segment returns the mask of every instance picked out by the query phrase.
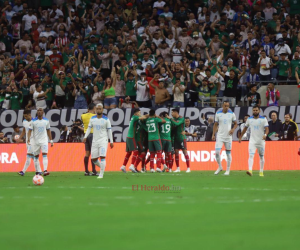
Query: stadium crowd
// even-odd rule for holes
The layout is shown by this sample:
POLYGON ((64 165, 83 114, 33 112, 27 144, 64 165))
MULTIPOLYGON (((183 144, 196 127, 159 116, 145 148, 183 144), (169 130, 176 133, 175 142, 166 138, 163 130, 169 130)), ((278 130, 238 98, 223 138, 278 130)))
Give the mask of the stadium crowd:
POLYGON ((65 108, 86 109, 90 103, 104 103, 104 108, 163 107, 178 107, 209 106, 216 107, 223 97, 229 99, 233 107, 244 99, 250 105, 260 105, 262 98, 266 98, 269 106, 278 104, 280 93, 274 86, 279 83, 283 85, 299 83, 300 63, 300 0, 234 0, 230 1, 218 0, 157 0, 53 0, 15 0, 7 1, 1 0, 0 39, 0 69, 1 73, 0 96, 0 109, 35 109, 40 107, 50 109, 65 108), (269 85, 264 97, 256 90, 262 85, 269 85))

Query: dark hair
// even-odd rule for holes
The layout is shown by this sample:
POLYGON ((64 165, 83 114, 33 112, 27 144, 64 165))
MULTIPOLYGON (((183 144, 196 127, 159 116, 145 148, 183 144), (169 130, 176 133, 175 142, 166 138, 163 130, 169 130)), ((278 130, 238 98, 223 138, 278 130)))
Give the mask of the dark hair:
POLYGON ((173 110, 172 108, 172 112, 176 112, 179 113, 179 109, 178 108, 174 108, 173 110))
POLYGON ((224 99, 223 104, 225 103, 229 103, 229 100, 225 100, 224 99))
POLYGON ((255 105, 254 107, 253 105, 253 109, 258 108, 259 110, 259 106, 255 105))
POLYGON ((155 114, 155 110, 151 109, 149 113, 150 116, 154 116, 155 114))
POLYGON ((248 114, 246 114, 245 117, 250 117, 250 115, 248 114))
POLYGON ((95 106, 95 104, 91 103, 90 105, 89 103, 88 110, 93 110, 95 106))
POLYGON ((32 114, 31 113, 31 111, 29 110, 25 110, 23 114, 24 115, 32 114))
POLYGON ((13 129, 20 127, 16 124, 14 126, 13 124, 13 129))

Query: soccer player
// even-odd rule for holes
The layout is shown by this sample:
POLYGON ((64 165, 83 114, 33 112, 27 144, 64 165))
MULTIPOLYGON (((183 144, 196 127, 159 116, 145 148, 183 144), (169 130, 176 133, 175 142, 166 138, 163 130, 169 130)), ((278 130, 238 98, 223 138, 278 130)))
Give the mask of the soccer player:
MULTIPOLYGON (((91 149, 93 137, 93 128, 90 132, 89 136, 86 141, 85 146, 85 154, 86 152, 84 159, 85 172, 85 176, 89 176, 91 175, 96 176, 97 174, 95 167, 95 165, 91 159, 92 167, 92 174, 89 173, 88 166, 89 158, 91 153, 91 149)), ((81 115, 81 119, 83 123, 84 127, 84 133, 86 133, 91 117, 95 116, 95 105, 92 103, 91 103, 88 108, 88 112, 81 115)), ((81 129, 80 127, 77 128, 81 129)))
POLYGON ((260 158, 260 169, 259 176, 263 177, 264 176, 263 172, 264 166, 265 141, 267 136, 269 133, 268 120, 264 117, 259 115, 260 110, 258 106, 254 106, 253 109, 253 116, 252 116, 247 119, 245 127, 242 132, 239 138, 239 142, 241 142, 243 136, 246 132, 249 127, 250 127, 251 131, 249 143, 249 158, 248 162, 249 166, 249 170, 247 171, 247 175, 252 176, 252 169, 254 160, 254 156, 257 148, 260 158))
POLYGON ((48 137, 49 137, 51 145, 52 148, 53 146, 53 142, 51 133, 50 128, 50 123, 48 119, 44 117, 43 116, 44 112, 42 108, 38 108, 37 113, 37 117, 31 120, 33 121, 29 124, 29 130, 27 136, 27 144, 32 146, 32 152, 33 150, 35 168, 38 169, 38 160, 40 152, 41 151, 42 151, 43 161, 44 172, 44 176, 46 176, 50 174, 47 170, 48 164, 48 156, 47 158, 48 150, 48 137), (34 145, 31 145, 31 136, 33 132, 34 145))
POLYGON ((107 151, 108 139, 110 140, 110 147, 112 148, 114 147, 111 127, 111 123, 107 117, 103 115, 103 105, 100 103, 96 105, 96 115, 91 118, 89 123, 88 128, 85 134, 83 142, 86 143, 88 136, 93 128, 93 137, 91 151, 91 156, 92 160, 100 169, 100 173, 97 179, 102 179, 104 174, 106 163, 106 155, 107 151), (100 156, 101 161, 97 160, 100 156))
POLYGON ((142 162, 142 166, 141 173, 145 173, 145 168, 144 166, 145 162, 146 154, 148 150, 148 136, 147 131, 146 133, 147 128, 143 121, 140 120, 138 123, 138 127, 136 131, 136 140, 139 154, 136 160, 135 161, 134 165, 136 172, 139 172, 137 168, 140 162, 142 162))
POLYGON ((163 172, 167 170, 168 169, 169 171, 171 167, 172 169, 172 151, 171 132, 172 127, 171 120, 165 116, 169 115, 168 114, 167 112, 162 112, 160 115, 160 117, 165 119, 166 122, 161 124, 159 128, 160 129, 160 133, 162 146, 162 150, 165 154, 165 163, 164 165, 163 172))
POLYGON ((122 166, 120 170, 126 173, 126 166, 130 157, 133 151, 133 155, 131 160, 131 164, 129 168, 132 172, 136 173, 137 172, 135 169, 134 165, 139 153, 136 140, 136 133, 138 126, 138 121, 143 119, 146 117, 141 117, 141 113, 139 108, 134 109, 134 114, 132 117, 130 121, 128 132, 126 140, 126 152, 127 152, 122 166))
MULTIPOLYGON (((26 140, 27 154, 26 161, 22 171, 18 172, 19 175, 24 176, 27 170, 31 163, 31 159, 34 160, 33 151, 32 151, 34 143, 33 134, 31 134, 31 139, 30 137, 31 145, 30 145, 27 143, 28 139, 28 135, 29 127, 32 121, 31 114, 31 110, 25 110, 23 114, 24 115, 23 128, 22 132, 18 140, 17 139, 17 143, 20 143, 22 137, 26 136, 26 140)), ((36 165, 35 163, 36 171, 36 175, 40 174, 41 176, 41 171, 39 162, 38 160, 36 165)))
POLYGON ((155 110, 150 110, 149 115, 150 116, 146 119, 146 123, 148 135, 148 146, 150 153, 150 171, 151 173, 155 172, 154 167, 154 163, 155 153, 157 156, 157 161, 156 159, 157 167, 156 172, 162 172, 160 168, 161 164, 162 152, 162 147, 160 135, 159 130, 159 124, 162 123, 166 123, 165 119, 157 116, 155 113, 155 110))
POLYGON ((190 161, 189 156, 187 153, 187 149, 185 131, 185 120, 183 117, 179 116, 179 109, 172 109, 172 120, 169 116, 165 116, 171 120, 172 125, 176 127, 174 133, 175 131, 174 140, 175 156, 175 160, 177 168, 174 172, 178 173, 179 171, 180 173, 179 158, 179 150, 182 150, 183 154, 184 154, 187 166, 187 170, 186 171, 187 173, 191 172, 190 167, 190 161))
POLYGON ((237 127, 237 123, 235 114, 230 110, 229 109, 229 102, 224 100, 223 105, 223 109, 217 112, 215 118, 215 122, 213 127, 213 131, 212 140, 216 140, 215 148, 216 154, 216 160, 218 164, 218 168, 215 173, 215 175, 219 174, 223 169, 221 163, 221 159, 220 152, 224 144, 226 150, 227 160, 227 167, 226 171, 223 175, 229 175, 230 173, 230 168, 232 160, 231 152, 232 146, 232 135, 237 127), (232 129, 232 124, 234 124, 233 128, 232 129), (216 131, 217 133, 217 140, 216 137, 216 131))

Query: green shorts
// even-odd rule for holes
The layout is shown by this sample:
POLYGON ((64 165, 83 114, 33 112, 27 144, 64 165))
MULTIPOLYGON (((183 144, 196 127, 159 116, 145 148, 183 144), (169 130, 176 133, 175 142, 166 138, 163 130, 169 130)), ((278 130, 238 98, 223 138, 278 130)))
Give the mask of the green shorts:
POLYGON ((154 152, 161 151, 162 149, 161 140, 152 140, 154 141, 149 141, 148 143, 148 147, 150 152, 154 152))
POLYGON ((127 136, 126 141, 126 152, 130 152, 138 150, 137 144, 134 138, 128 138, 127 136))
POLYGON ((165 140, 161 140, 162 146, 162 151, 166 152, 164 153, 172 152, 172 145, 171 141, 165 140))
POLYGON ((185 139, 183 140, 176 140, 175 138, 174 146, 175 150, 186 150, 187 148, 186 140, 185 139))
POLYGON ((143 142, 139 141, 138 143, 137 141, 138 150, 140 153, 147 152, 148 150, 148 141, 146 138, 143 142))

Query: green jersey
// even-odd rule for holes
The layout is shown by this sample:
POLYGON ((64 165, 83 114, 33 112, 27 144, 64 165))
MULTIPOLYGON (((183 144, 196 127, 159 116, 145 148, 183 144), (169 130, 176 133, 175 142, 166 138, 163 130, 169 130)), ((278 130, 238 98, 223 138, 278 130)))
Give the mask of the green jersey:
POLYGON ((51 100, 51 102, 54 98, 54 93, 55 89, 53 84, 51 83, 49 83, 45 82, 44 84, 43 82, 42 88, 44 92, 48 89, 52 88, 52 90, 47 93, 47 97, 46 100, 51 100))
POLYGON ((298 72, 298 76, 300 76, 300 59, 296 60, 294 60, 296 59, 292 60, 290 64, 291 66, 291 71, 292 77, 295 77, 296 68, 298 67, 298 71, 296 72, 298 72))
POLYGON ((185 140, 186 138, 186 136, 181 133, 184 131, 185 131, 185 119, 183 117, 179 116, 178 118, 174 118, 171 120, 172 124, 172 125, 176 127, 174 131, 174 134, 175 140, 185 140))
POLYGON ((135 81, 136 80, 127 80, 125 85, 126 89, 126 96, 136 96, 135 81))
POLYGON ((11 97, 10 95, 10 99, 11 109, 14 110, 19 110, 21 109, 21 105, 23 97, 21 93, 17 92, 12 92, 11 97))
POLYGON ((148 134, 148 141, 153 141, 160 140, 159 125, 162 121, 160 118, 154 117, 149 117, 146 121, 147 130, 148 134))
POLYGON ((299 14, 300 14, 300 0, 289 0, 288 3, 289 1, 290 9, 290 14, 294 15, 299 14))
POLYGON ((160 135, 162 140, 166 140, 171 141, 171 129, 172 127, 171 120, 166 118, 165 117, 166 123, 161 124, 159 128, 160 132, 160 135))
POLYGON ((142 144, 147 136, 147 128, 145 124, 144 125, 143 121, 138 121, 138 123, 136 131, 135 138, 137 142, 142 142, 142 144))
POLYGON ((285 60, 283 61, 281 60, 277 62, 276 65, 278 66, 279 70, 279 76, 288 76, 288 71, 290 67, 290 64, 286 61, 285 60))
POLYGON ((127 137, 130 138, 135 138, 137 127, 139 119, 139 116, 133 115, 130 121, 129 126, 127 137))

